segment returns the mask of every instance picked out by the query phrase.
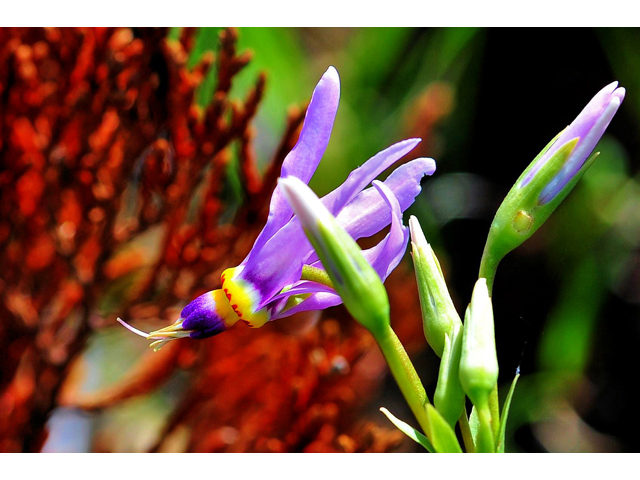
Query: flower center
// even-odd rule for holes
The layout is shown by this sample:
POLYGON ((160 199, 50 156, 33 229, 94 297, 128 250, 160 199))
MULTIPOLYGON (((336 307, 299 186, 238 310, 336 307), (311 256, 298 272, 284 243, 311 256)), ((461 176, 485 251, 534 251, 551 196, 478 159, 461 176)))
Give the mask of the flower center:
POLYGON ((253 328, 258 328, 264 325, 269 319, 269 314, 266 308, 256 311, 255 306, 259 304, 259 294, 251 285, 238 277, 243 268, 243 266, 227 269, 221 274, 222 289, 232 309, 241 321, 253 328))

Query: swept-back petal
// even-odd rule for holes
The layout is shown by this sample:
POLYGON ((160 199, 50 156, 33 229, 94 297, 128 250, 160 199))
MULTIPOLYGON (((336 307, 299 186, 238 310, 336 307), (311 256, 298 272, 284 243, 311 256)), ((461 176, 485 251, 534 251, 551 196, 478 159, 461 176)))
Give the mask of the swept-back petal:
POLYGON ((328 286, 312 281, 304 280, 297 283, 289 289, 278 294, 272 297, 271 301, 277 300, 295 295, 300 295, 312 293, 317 293, 321 292, 328 293, 335 293, 335 290, 328 286))
POLYGON ((315 293, 301 303, 291 308, 277 314, 274 319, 284 318, 303 311, 320 310, 328 308, 332 306, 340 305, 342 301, 341 297, 335 293, 329 293, 322 292, 318 293, 315 293))
MULTIPOLYGON (((388 204, 376 188, 371 187, 361 192, 347 205, 342 209, 336 217, 340 225, 355 239, 367 237, 377 233, 389 224, 391 220, 391 212, 388 204)), ((419 158, 402 165, 392 172, 384 182, 398 202, 401 212, 405 211, 414 201, 417 196, 421 191, 421 181, 424 176, 431 175, 435 172, 435 160, 428 158, 419 158)))
MULTIPOLYGON (((398 143, 377 154, 352 173, 340 187, 322 198, 323 202, 335 216, 337 207, 339 223, 355 238, 371 235, 379 231, 390 223, 391 213, 389 207, 375 188, 365 195, 360 190, 373 180, 383 171, 415 147, 420 139, 412 139, 398 143), (358 202, 357 208, 349 208, 350 212, 342 221, 341 208, 349 201, 358 202), (359 234, 355 237, 350 229, 359 234)), ((315 258, 315 253, 295 216, 258 249, 254 248, 245 263, 246 267, 241 274, 244 279, 254 285, 262 300, 258 308, 263 307, 285 286, 299 280, 303 262, 309 263, 309 259, 315 258)), ((402 211, 409 206, 420 191, 420 180, 423 176, 432 174, 435 169, 435 161, 422 158, 407 163, 391 174, 385 183, 397 197, 402 211)))
MULTIPOLYGON (((402 212, 398 200, 388 186, 381 182, 373 181, 374 188, 386 204, 391 218, 391 229, 385 238, 377 245, 367 250, 363 251, 363 255, 376 271, 383 281, 400 262, 405 252, 409 236, 408 228, 402 225, 402 212)), ((278 314, 273 318, 283 318, 299 312, 326 308, 340 304, 342 301, 338 295, 332 292, 330 288, 313 282, 301 282, 286 292, 275 297, 287 296, 298 294, 311 293, 310 297, 305 300, 298 305, 278 314)), ((321 261, 315 261, 312 265, 322 269, 321 261)))
POLYGON ((402 214, 399 203, 390 189, 383 183, 375 180, 373 184, 389 207, 391 214, 391 226, 390 231, 382 241, 372 248, 363 251, 363 255, 376 271, 383 281, 399 263, 404 255, 409 237, 409 229, 402 224, 402 214))
MULTIPOLYGON (((305 118, 300 136, 295 146, 286 157, 282 166, 281 177, 294 176, 308 183, 315 171, 328 145, 340 98, 340 83, 338 73, 334 67, 329 67, 320 80, 313 93, 305 118)), ((262 231, 255 242, 253 250, 257 250, 283 226, 290 220, 293 213, 277 186, 271 199, 268 219, 262 231)))
POLYGON ((352 171, 342 185, 323 197, 322 202, 334 216, 360 192, 383 172, 401 158, 414 149, 421 139, 408 139, 397 143, 376 154, 361 166, 352 171))
POLYGON ((300 279, 304 260, 310 255, 313 249, 302 229, 298 220, 294 218, 275 233, 264 245, 261 249, 252 252, 245 262, 245 267, 240 274, 242 279, 251 284, 260 297, 259 304, 255 306, 258 310, 270 302, 272 297, 285 287, 292 284, 300 279))

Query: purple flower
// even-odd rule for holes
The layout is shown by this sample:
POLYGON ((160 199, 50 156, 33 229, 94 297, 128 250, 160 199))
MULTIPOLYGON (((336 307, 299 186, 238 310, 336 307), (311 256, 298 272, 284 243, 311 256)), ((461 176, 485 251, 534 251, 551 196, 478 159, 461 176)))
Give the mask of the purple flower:
MULTIPOLYGON (((240 320, 252 327, 259 327, 270 321, 304 311, 322 309, 342 303, 292 210, 279 185, 273 193, 267 222, 249 254, 239 266, 225 270, 221 276, 222 288, 202 295, 187 305, 174 325, 147 334, 120 322, 135 333, 155 341, 151 345, 158 348, 171 339, 184 337, 203 338, 222 332, 240 320)), ((412 204, 421 189, 420 180, 436 171, 433 159, 419 158, 398 167, 384 182, 385 188, 366 187, 380 174, 407 154, 419 143, 421 139, 408 139, 387 148, 350 173, 344 183, 320 200, 337 219, 339 224, 355 239, 371 236, 391 224, 391 230, 379 244, 362 252, 383 280, 399 263, 406 248, 408 233, 401 221, 401 213, 412 204)), ((340 97, 339 77, 335 68, 330 67, 321 78, 313 93, 298 142, 284 160, 281 177, 295 177, 308 184, 328 145, 340 97)))
POLYGON ((548 184, 541 192, 539 199, 541 205, 551 201, 564 187, 582 167, 600 139, 624 99, 625 89, 621 87, 617 88, 618 82, 613 82, 598 92, 571 124, 563 131, 552 145, 538 160, 521 181, 521 187, 525 186, 548 160, 563 146, 574 139, 578 139, 577 143, 561 170, 548 184))

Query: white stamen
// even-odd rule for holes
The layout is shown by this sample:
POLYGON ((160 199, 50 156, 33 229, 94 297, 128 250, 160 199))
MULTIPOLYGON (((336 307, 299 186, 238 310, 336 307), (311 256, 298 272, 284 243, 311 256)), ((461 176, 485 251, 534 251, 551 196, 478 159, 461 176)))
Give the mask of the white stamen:
POLYGON ((130 331, 142 337, 147 338, 148 338, 150 334, 137 329, 128 324, 121 319, 122 318, 116 318, 119 323, 130 331))
POLYGON ((160 340, 157 340, 153 342, 149 345, 154 351, 155 352, 159 351, 162 347, 168 343, 171 339, 164 339, 160 340))

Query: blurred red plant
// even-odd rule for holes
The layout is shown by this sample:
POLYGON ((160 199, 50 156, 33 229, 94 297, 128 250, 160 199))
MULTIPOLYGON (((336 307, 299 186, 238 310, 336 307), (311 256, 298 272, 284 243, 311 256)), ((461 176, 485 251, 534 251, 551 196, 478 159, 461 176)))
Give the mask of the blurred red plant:
MULTIPOLYGON (((384 377, 384 363, 370 336, 356 324, 326 317, 317 326, 293 333, 287 326, 270 325, 258 331, 239 328, 205 341, 184 340, 147 354, 115 385, 93 393, 79 393, 78 367, 86 340, 94 329, 115 325, 115 316, 171 322, 180 306, 205 291, 217 288, 222 268, 237 264, 246 255, 266 216, 266 208, 285 154, 293 147, 305 112, 293 108, 281 144, 264 174, 257 171, 250 124, 264 92, 265 76, 261 75, 243 103, 228 98, 234 76, 249 62, 250 54, 236 52, 236 31, 223 30, 217 55, 208 54, 191 70, 186 64, 194 42, 194 29, 183 29, 178 40, 168 40, 165 29, 0 29, 0 316, 0 349, 5 352, 0 375, 0 451, 39 451, 47 437, 46 420, 56 405, 66 405, 88 410, 103 409, 159 387, 176 369, 190 369, 195 374, 153 448, 157 451, 180 425, 190 431, 184 450, 196 451, 385 451, 399 446, 401 434, 359 420, 355 413, 365 407, 384 377), (238 169, 244 202, 235 211, 232 224, 222 221, 229 208, 223 194, 233 147, 237 147, 238 169), (212 103, 203 109, 194 105, 195 90, 211 67, 216 70, 216 85, 212 103)), ((411 288, 401 287, 390 292, 392 307, 406 312, 398 318, 420 318, 411 288)), ((417 320, 404 332, 415 339, 422 328, 417 320)), ((402 270, 393 277, 402 285, 413 280, 402 270)))

